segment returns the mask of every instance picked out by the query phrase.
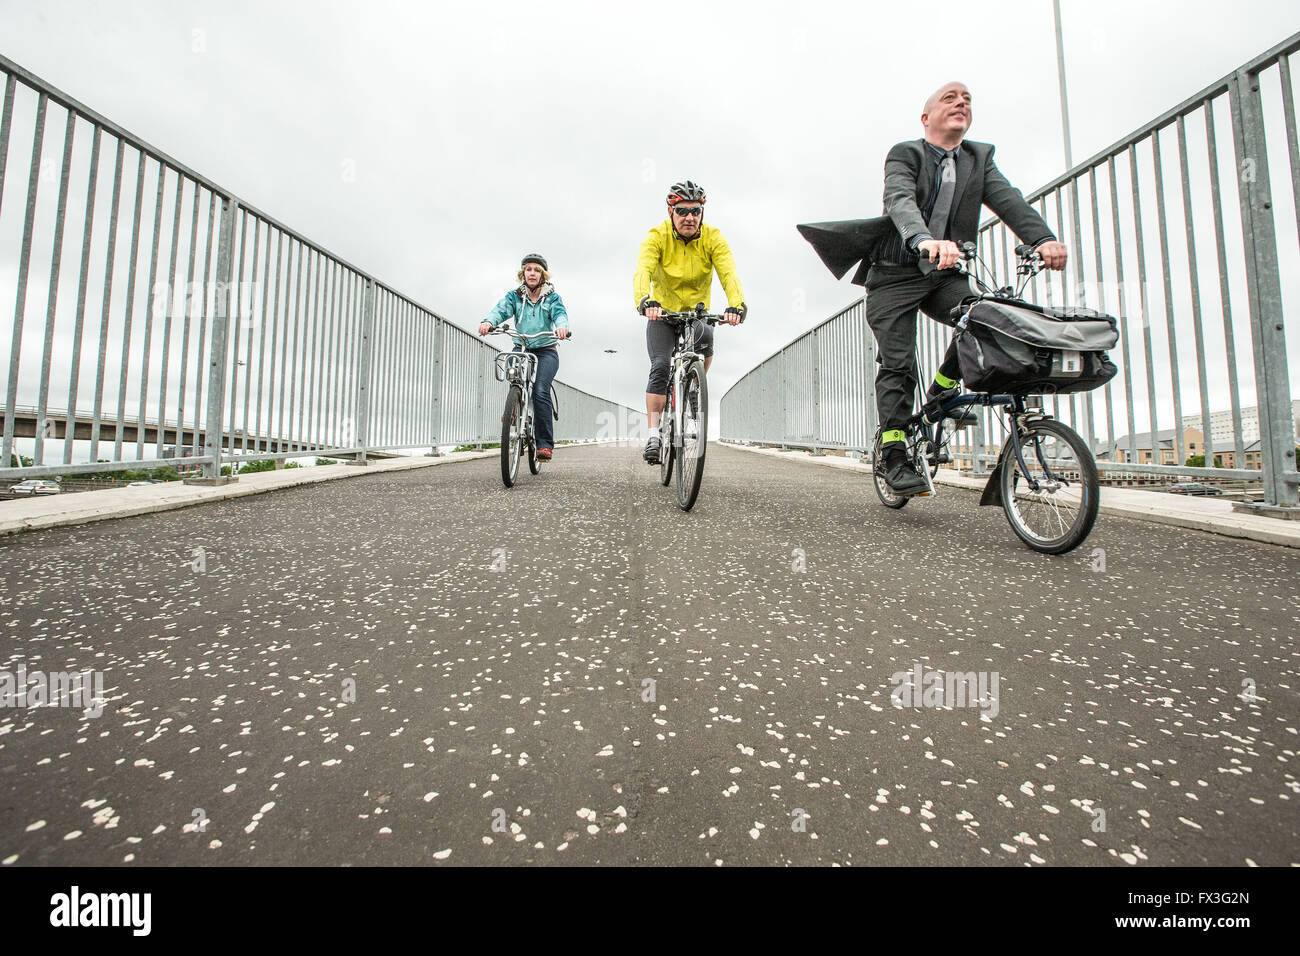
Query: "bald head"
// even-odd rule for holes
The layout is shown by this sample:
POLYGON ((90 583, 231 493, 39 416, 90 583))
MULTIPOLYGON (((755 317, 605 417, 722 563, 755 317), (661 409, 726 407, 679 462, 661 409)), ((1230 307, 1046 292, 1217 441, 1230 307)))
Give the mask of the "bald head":
POLYGON ((962 82, 952 81, 933 92, 926 100, 921 118, 926 140, 942 148, 952 148, 961 142, 972 121, 971 93, 962 82))
POLYGON ((933 93, 928 96, 923 105, 923 115, 929 114, 934 106, 940 99, 945 92, 951 89, 966 93, 967 100, 969 100, 969 91, 965 84, 958 81, 950 81, 934 91, 933 93))

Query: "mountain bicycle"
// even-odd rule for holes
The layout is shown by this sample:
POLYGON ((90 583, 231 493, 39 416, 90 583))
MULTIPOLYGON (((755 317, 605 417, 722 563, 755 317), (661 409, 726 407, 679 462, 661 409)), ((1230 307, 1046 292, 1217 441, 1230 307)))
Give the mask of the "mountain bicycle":
MULTIPOLYGON (((501 457, 501 477, 506 488, 513 487, 518 473, 519 459, 526 451, 529 470, 534 476, 540 473, 541 463, 537 456, 537 443, 534 428, 533 396, 537 369, 537 356, 518 345, 514 350, 501 352, 495 358, 494 373, 497 381, 510 383, 502 418, 501 457)), ((495 328, 490 334, 505 334, 524 339, 555 337, 552 332, 522 333, 508 326, 495 328)), ((551 395, 554 418, 558 421, 560 416, 556 391, 552 384, 551 395)))
MULTIPOLYGON (((937 490, 933 480, 940 466, 951 461, 948 449, 956 430, 953 420, 973 405, 1000 409, 1005 417, 1008 436, 982 495, 980 505, 1000 504, 1014 532, 1031 549, 1048 554, 1063 554, 1075 548, 1090 534, 1099 510, 1099 472, 1089 446, 1073 429, 1033 406, 1030 394, 969 392, 924 407, 904 423, 907 456, 927 487, 913 497, 933 497, 937 490)), ((958 325, 974 303, 984 298, 1024 305, 1021 294, 1028 283, 1043 267, 1042 259, 1026 245, 1017 246, 1019 287, 992 288, 970 263, 978 262, 974 243, 963 243, 961 266, 979 292, 951 312, 958 325)), ((877 428, 871 458, 874 488, 884 506, 900 510, 912 496, 897 494, 885 481, 881 440, 882 428, 877 428)))
POLYGON ((668 486, 676 466, 678 506, 684 511, 691 510, 698 496, 704 468, 707 439, 707 387, 704 369, 704 357, 694 350, 696 341, 695 320, 714 325, 728 322, 725 315, 706 313, 704 303, 699 303, 694 310, 678 312, 663 310, 661 314, 662 320, 675 327, 678 336, 671 357, 672 366, 666 404, 661 420, 660 482, 664 486, 668 486))

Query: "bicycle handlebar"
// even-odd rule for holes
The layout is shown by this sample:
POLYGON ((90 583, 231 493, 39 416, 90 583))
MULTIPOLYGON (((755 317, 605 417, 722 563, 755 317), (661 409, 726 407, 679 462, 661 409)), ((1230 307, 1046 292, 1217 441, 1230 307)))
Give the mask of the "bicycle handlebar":
POLYGON ((955 267, 962 273, 970 277, 986 294, 1004 297, 1009 291, 1017 298, 1028 280, 1046 267, 1040 254, 1033 247, 1023 243, 1016 246, 1014 250, 1018 260, 1016 270, 1017 275, 1026 277, 1018 290, 1008 286, 1003 289, 995 289, 984 280, 973 265, 979 263, 976 243, 968 240, 958 243, 961 257, 955 267))
MULTIPOLYGON (((727 314, 714 314, 705 312, 702 302, 694 310, 680 311, 660 310, 660 318, 664 320, 679 320, 683 323, 688 320, 699 320, 704 321, 711 325, 715 325, 720 322, 728 322, 727 314)), ((743 315, 740 320, 743 324, 743 315)))
POLYGON ((555 333, 555 331, 548 331, 532 333, 522 333, 511 327, 497 327, 490 330, 487 334, 507 334, 516 337, 526 339, 545 337, 553 337, 560 341, 566 341, 573 338, 573 332, 568 329, 568 336, 564 339, 560 339, 555 333))

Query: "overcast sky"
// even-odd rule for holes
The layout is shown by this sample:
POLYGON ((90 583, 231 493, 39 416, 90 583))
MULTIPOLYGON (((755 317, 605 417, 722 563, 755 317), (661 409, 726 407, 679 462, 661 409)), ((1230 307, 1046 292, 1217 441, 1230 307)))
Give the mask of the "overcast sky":
MULTIPOLYGON (((663 195, 674 180, 692 178, 708 190, 707 219, 725 231, 752 311, 744 328, 719 330, 712 396, 791 338, 853 300, 858 289, 833 280, 794 229, 795 223, 879 214, 883 157, 893 142, 918 136, 920 105, 934 86, 960 78, 975 94, 972 138, 994 142, 1001 170, 1027 193, 1064 171, 1051 2, 1032 0, 931 7, 921 28, 914 7, 862 2, 601 4, 576 2, 463 4, 302 2, 0 2, 0 52, 315 241, 468 329, 477 323, 510 283, 523 252, 544 252, 579 336, 562 352, 561 379, 589 390, 640 407, 646 371, 644 321, 632 311, 632 271, 644 232, 664 217, 663 195)), ((1300 28, 1300 6, 1292 2, 1062 0, 1075 161, 1083 160, 1300 28)))

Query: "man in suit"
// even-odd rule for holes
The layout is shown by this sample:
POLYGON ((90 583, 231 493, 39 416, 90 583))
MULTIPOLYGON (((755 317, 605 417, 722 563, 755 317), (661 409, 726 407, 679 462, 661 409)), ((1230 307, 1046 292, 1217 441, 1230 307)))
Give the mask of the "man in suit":
MULTIPOLYGON (((903 424, 912 414, 917 377, 915 356, 917 309, 948 325, 950 311, 972 292, 968 278, 953 269, 960 257, 959 242, 976 240, 981 206, 986 204, 1024 242, 1033 246, 1050 269, 1063 270, 1068 252, 1018 190, 1006 180, 993 162, 993 145, 964 140, 972 119, 971 92, 960 82, 950 82, 931 94, 920 115, 925 137, 893 146, 885 162, 884 216, 874 219, 798 227, 838 278, 862 260, 853 282, 865 285, 867 318, 878 345, 876 390, 886 481, 897 494, 912 495, 927 487, 906 457, 903 424)), ((928 408, 957 393, 960 371, 955 346, 951 343, 925 400, 928 408)))

